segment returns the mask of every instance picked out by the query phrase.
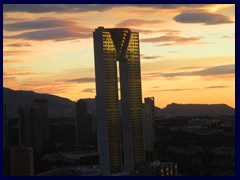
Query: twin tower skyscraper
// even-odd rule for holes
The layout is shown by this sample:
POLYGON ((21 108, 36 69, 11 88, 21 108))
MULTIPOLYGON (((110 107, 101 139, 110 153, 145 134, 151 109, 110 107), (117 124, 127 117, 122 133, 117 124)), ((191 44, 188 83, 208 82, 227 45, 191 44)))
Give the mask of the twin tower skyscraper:
POLYGON ((140 62, 139 39, 139 34, 136 32, 131 32, 131 30, 126 28, 112 28, 108 29, 103 27, 99 27, 93 32, 94 40, 95 75, 96 85, 97 128, 98 134, 98 148, 100 164, 100 170, 103 175, 107 175, 122 172, 131 172, 143 165, 145 159, 144 152, 143 126, 142 115, 142 100, 141 81, 140 62), (117 62, 119 62, 120 86, 121 105, 119 104, 118 85, 118 77, 117 62))

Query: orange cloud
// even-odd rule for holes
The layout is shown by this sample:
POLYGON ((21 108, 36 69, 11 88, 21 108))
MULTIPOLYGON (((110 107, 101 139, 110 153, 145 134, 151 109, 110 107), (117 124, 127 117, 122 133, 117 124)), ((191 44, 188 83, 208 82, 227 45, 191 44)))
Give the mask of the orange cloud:
POLYGON ((151 20, 135 19, 127 19, 129 20, 125 20, 117 24, 116 23, 116 27, 133 27, 138 26, 149 25, 153 24, 154 25, 165 22, 161 20, 151 20))
MULTIPOLYGON (((189 37, 173 36, 159 36, 161 37, 148 38, 142 39, 141 42, 150 42, 155 43, 170 42, 174 42, 176 44, 182 44, 189 43, 193 42, 198 41, 202 38, 198 37, 189 37)), ((163 45, 174 45, 170 43, 165 43, 167 44, 160 44, 163 45)))
POLYGON ((33 51, 3 51, 3 56, 12 56, 21 55, 25 55, 30 53, 33 51))
POLYGON ((3 63, 8 63, 6 64, 10 63, 14 63, 13 64, 17 63, 21 63, 27 61, 25 60, 15 60, 17 59, 13 60, 5 59, 4 58, 3 63))

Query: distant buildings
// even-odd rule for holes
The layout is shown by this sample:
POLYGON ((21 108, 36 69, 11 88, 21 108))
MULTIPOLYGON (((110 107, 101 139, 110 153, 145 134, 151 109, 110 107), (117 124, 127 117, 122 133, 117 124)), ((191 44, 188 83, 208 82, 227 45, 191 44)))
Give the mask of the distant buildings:
POLYGON ((144 131, 144 137, 145 151, 151 152, 153 151, 154 137, 155 132, 154 131, 154 126, 153 126, 155 115, 154 97, 150 97, 148 98, 144 98, 143 116, 143 121, 144 127, 143 125, 144 131))
POLYGON ((120 172, 123 170, 127 172, 131 172, 143 165, 145 160, 144 153, 143 126, 142 117, 142 99, 141 82, 140 63, 139 40, 139 34, 128 29, 124 28, 114 28, 108 29, 103 27, 99 27, 93 32, 94 40, 95 74, 96 78, 96 96, 98 131, 98 148, 100 159, 100 167, 102 175, 107 175, 120 172), (121 112, 119 109, 117 66, 117 62, 119 62, 121 97, 121 112), (120 121, 120 113, 121 113, 121 122, 120 121))
POLYGON ((26 147, 33 147, 36 152, 40 152, 41 151, 43 147, 41 139, 40 117, 40 111, 38 106, 34 105, 29 105, 19 109, 19 144, 26 147))
POLYGON ((44 150, 44 145, 45 147, 49 140, 49 130, 47 105, 47 101, 44 99, 36 99, 35 101, 34 99, 34 104, 23 107, 19 109, 19 143, 24 146, 29 147, 33 147, 35 152, 38 153, 44 150))
POLYGON ((10 174, 10 157, 9 140, 9 135, 8 126, 7 111, 7 107, 5 103, 3 103, 3 175, 5 176, 9 176, 10 174))
POLYGON ((33 148, 21 146, 10 147, 10 157, 11 171, 11 175, 14 176, 33 176, 34 174, 34 161, 33 148))
POLYGON ((41 134, 41 141, 43 142, 43 146, 46 146, 49 141, 49 130, 48 113, 48 102, 47 100, 42 98, 37 98, 39 99, 35 99, 34 102, 39 108, 40 112, 40 122, 39 126, 40 124, 41 134))
POLYGON ((92 115, 88 114, 87 106, 87 102, 83 99, 81 99, 76 102, 76 118, 75 122, 76 132, 76 146, 81 147, 83 147, 88 145, 92 145, 96 143, 96 129, 94 125, 95 125, 95 117, 92 115))

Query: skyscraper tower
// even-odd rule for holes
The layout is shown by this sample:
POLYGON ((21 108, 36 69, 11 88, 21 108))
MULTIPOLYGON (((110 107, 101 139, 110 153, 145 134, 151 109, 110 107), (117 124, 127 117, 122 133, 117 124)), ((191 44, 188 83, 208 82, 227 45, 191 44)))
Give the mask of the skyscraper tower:
POLYGON ((103 27, 98 27, 94 33, 94 47, 95 65, 96 87, 96 96, 98 131, 98 147, 100 159, 100 166, 102 174, 109 174, 119 172, 123 169, 128 172, 131 172, 140 166, 144 163, 144 150, 143 133, 142 110, 142 101, 141 82, 140 63, 139 40, 139 34, 128 29, 124 28, 116 28, 106 29, 103 27), (119 63, 121 98, 121 123, 120 120, 118 97, 118 88, 117 65, 117 60, 119 63), (122 145, 121 142, 121 131, 122 133, 122 145))
POLYGON ((148 98, 144 98, 144 102, 143 115, 144 133, 144 137, 145 151, 152 152, 153 150, 153 146, 155 138, 155 132, 153 124, 154 124, 155 110, 154 101, 154 97, 150 97, 148 98))

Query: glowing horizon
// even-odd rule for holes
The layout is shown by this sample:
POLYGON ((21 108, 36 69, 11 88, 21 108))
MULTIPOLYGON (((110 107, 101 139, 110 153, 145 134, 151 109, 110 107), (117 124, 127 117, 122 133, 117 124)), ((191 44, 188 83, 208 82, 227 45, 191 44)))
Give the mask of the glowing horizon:
POLYGON ((81 98, 95 98, 95 80, 92 33, 99 25, 107 28, 122 27, 129 28, 133 31, 139 32, 140 36, 141 69, 143 98, 155 96, 155 105, 162 108, 171 103, 186 104, 227 104, 235 109, 235 5, 227 4, 163 5, 82 5, 23 5, 10 5, 4 5, 3 12, 3 86, 15 90, 30 90, 39 93, 49 93, 75 101, 81 98))

